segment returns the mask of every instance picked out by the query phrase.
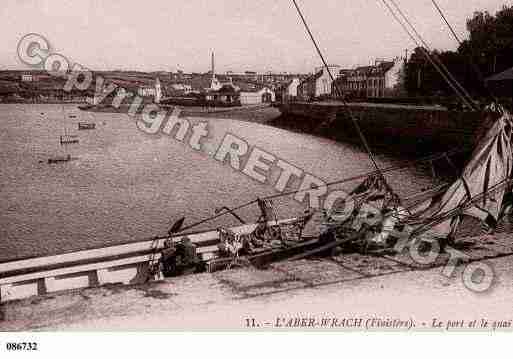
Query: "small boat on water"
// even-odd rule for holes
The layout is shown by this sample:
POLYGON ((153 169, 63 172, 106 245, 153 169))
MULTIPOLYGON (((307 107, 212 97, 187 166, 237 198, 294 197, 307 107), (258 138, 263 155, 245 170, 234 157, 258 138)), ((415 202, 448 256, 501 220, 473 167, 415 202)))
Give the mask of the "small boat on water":
POLYGON ((78 130, 90 130, 95 129, 96 124, 95 123, 91 123, 79 122, 78 125, 78 130))
POLYGON ((93 106, 95 105, 89 104, 85 104, 87 105, 82 105, 78 106, 79 110, 84 111, 89 110, 95 107, 93 106))
POLYGON ((60 141, 61 145, 68 144, 74 144, 79 143, 79 140, 77 135, 70 135, 66 134, 60 136, 60 141))
POLYGON ((56 156, 48 159, 48 164, 53 164, 58 163, 71 161, 71 155, 67 154, 69 155, 63 156, 56 156))

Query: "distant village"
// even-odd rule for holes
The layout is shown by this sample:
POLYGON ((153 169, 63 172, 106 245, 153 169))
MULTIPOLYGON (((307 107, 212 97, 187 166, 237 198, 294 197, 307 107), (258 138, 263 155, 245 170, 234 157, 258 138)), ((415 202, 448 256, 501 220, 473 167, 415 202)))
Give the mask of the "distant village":
MULTIPOLYGON (((211 54, 211 70, 205 73, 162 72, 110 71, 95 72, 103 77, 108 82, 158 103, 181 104, 200 99, 221 106, 247 105, 288 101, 310 101, 340 97, 337 88, 348 98, 368 98, 391 97, 399 95, 404 91, 401 81, 404 76, 405 59, 399 57, 390 61, 376 60, 373 65, 357 67, 353 69, 345 69, 337 65, 321 66, 313 70, 311 74, 300 74, 244 71, 240 73, 229 71, 223 74, 215 73, 215 53, 211 54)), ((94 83, 89 90, 65 92, 62 90, 66 79, 53 76, 43 71, 0 71, 0 102, 23 102, 42 103, 49 102, 94 103, 94 83)))
MULTIPOLYGON (((125 90, 143 97, 145 102, 151 101, 161 104, 231 106, 279 102, 308 101, 318 101, 343 98, 352 101, 383 102, 394 102, 406 104, 429 104, 462 107, 461 99, 439 71, 428 59, 435 60, 441 65, 442 73, 450 74, 465 90, 476 103, 487 103, 491 94, 513 109, 513 51, 512 32, 513 6, 504 5, 495 15, 478 10, 467 21, 468 39, 464 40, 455 51, 447 50, 442 51, 418 47, 408 54, 386 59, 368 59, 368 65, 345 68, 332 64, 315 68, 307 74, 245 71, 241 72, 228 71, 224 73, 216 71, 215 54, 205 55, 205 63, 211 62, 209 71, 202 73, 188 73, 178 70, 172 72, 164 71, 149 72, 131 71, 95 71, 94 75, 125 90), (479 54, 474 51, 479 48, 479 54)), ((42 71, 0 71, 0 102, 45 103, 56 103, 67 102, 95 104, 95 83, 86 90, 64 91, 65 78, 56 77, 42 71)))

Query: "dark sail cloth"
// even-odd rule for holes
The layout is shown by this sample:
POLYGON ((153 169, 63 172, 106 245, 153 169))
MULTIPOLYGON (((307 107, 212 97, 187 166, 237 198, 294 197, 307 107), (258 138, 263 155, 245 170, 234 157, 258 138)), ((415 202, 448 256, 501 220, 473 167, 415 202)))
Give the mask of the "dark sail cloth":
POLYGON ((162 251, 161 262, 162 268, 162 272, 165 277, 173 276, 177 274, 177 267, 176 248, 172 242, 167 242, 167 240, 164 244, 164 248, 162 251))
POLYGON ((412 223, 418 221, 416 226, 417 230, 428 227, 426 235, 438 238, 453 238, 461 219, 462 215, 472 216, 492 226, 496 224, 502 212, 504 196, 510 189, 509 182, 511 178, 513 157, 511 139, 513 120, 512 115, 499 105, 493 104, 486 108, 487 119, 483 122, 490 128, 482 137, 474 151, 470 160, 459 179, 445 192, 423 203, 413 210, 412 223), (463 205, 466 209, 462 213, 457 212, 463 205), (490 127, 491 120, 495 120, 490 127))
POLYGON ((383 235, 384 227, 394 226, 390 222, 388 217, 396 213, 399 208, 399 199, 391 190, 381 175, 372 175, 354 189, 344 201, 336 203, 329 213, 326 214, 326 218, 323 224, 324 227, 323 236, 329 237, 333 237, 338 240, 345 238, 351 238, 353 243, 360 242, 361 245, 367 248, 369 244, 380 245, 386 245, 386 240, 388 234, 383 235))

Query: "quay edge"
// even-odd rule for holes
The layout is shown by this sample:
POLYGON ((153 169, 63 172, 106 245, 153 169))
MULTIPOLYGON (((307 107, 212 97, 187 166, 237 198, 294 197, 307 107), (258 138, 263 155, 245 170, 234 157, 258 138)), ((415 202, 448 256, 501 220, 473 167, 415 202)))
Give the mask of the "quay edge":
MULTIPOLYGON (((439 106, 420 106, 366 103, 347 103, 350 109, 369 142, 375 145, 403 145, 407 147, 416 146, 425 146, 439 150, 453 148, 473 148, 475 133, 482 121, 482 114, 478 112, 455 111, 439 106)), ((276 124, 315 134, 326 135, 349 142, 358 142, 358 137, 347 111, 342 102, 292 102, 280 104, 279 108, 282 115, 276 124)))

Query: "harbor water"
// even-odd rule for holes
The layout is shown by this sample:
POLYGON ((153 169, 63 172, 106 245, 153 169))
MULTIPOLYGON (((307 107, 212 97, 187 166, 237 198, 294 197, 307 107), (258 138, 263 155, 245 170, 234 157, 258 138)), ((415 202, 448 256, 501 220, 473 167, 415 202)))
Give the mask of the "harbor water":
MULTIPOLYGON (((227 133, 242 139, 251 147, 255 146, 316 177, 329 181, 366 173, 373 170, 366 153, 356 147, 321 138, 236 119, 192 119, 193 123, 208 122, 208 136, 202 140, 203 148, 199 151, 189 147, 187 136, 184 142, 163 134, 150 135, 139 130, 134 119, 122 114, 82 112, 74 105, 49 105, 1 104, 0 109, 1 146, 0 189, 0 261, 54 254, 148 239, 154 236, 165 234, 175 219, 185 216, 187 224, 214 214, 215 209, 224 206, 234 207, 259 197, 278 193, 273 187, 279 173, 272 171, 264 184, 230 167, 229 161, 221 162, 213 157, 227 133), (59 136, 66 135, 78 135, 79 144, 60 145, 59 136), (48 158, 70 154, 72 161, 48 165, 48 158), (96 123, 95 129, 78 131, 78 122, 96 123)), ((407 196, 433 184, 433 180, 427 172, 416 167, 386 175, 392 185, 401 196, 407 196)), ((300 213, 304 206, 288 197, 274 201, 279 217, 287 217, 300 213)), ((249 221, 258 218, 259 212, 253 205, 240 211, 240 216, 249 221)), ((377 162, 382 167, 397 165, 402 160, 377 154, 377 162)), ((202 228, 236 224, 236 219, 224 217, 217 221, 205 224, 202 228)), ((301 179, 293 179, 287 189, 297 189, 301 179)), ((356 186, 356 181, 340 186, 346 191, 356 186)))

